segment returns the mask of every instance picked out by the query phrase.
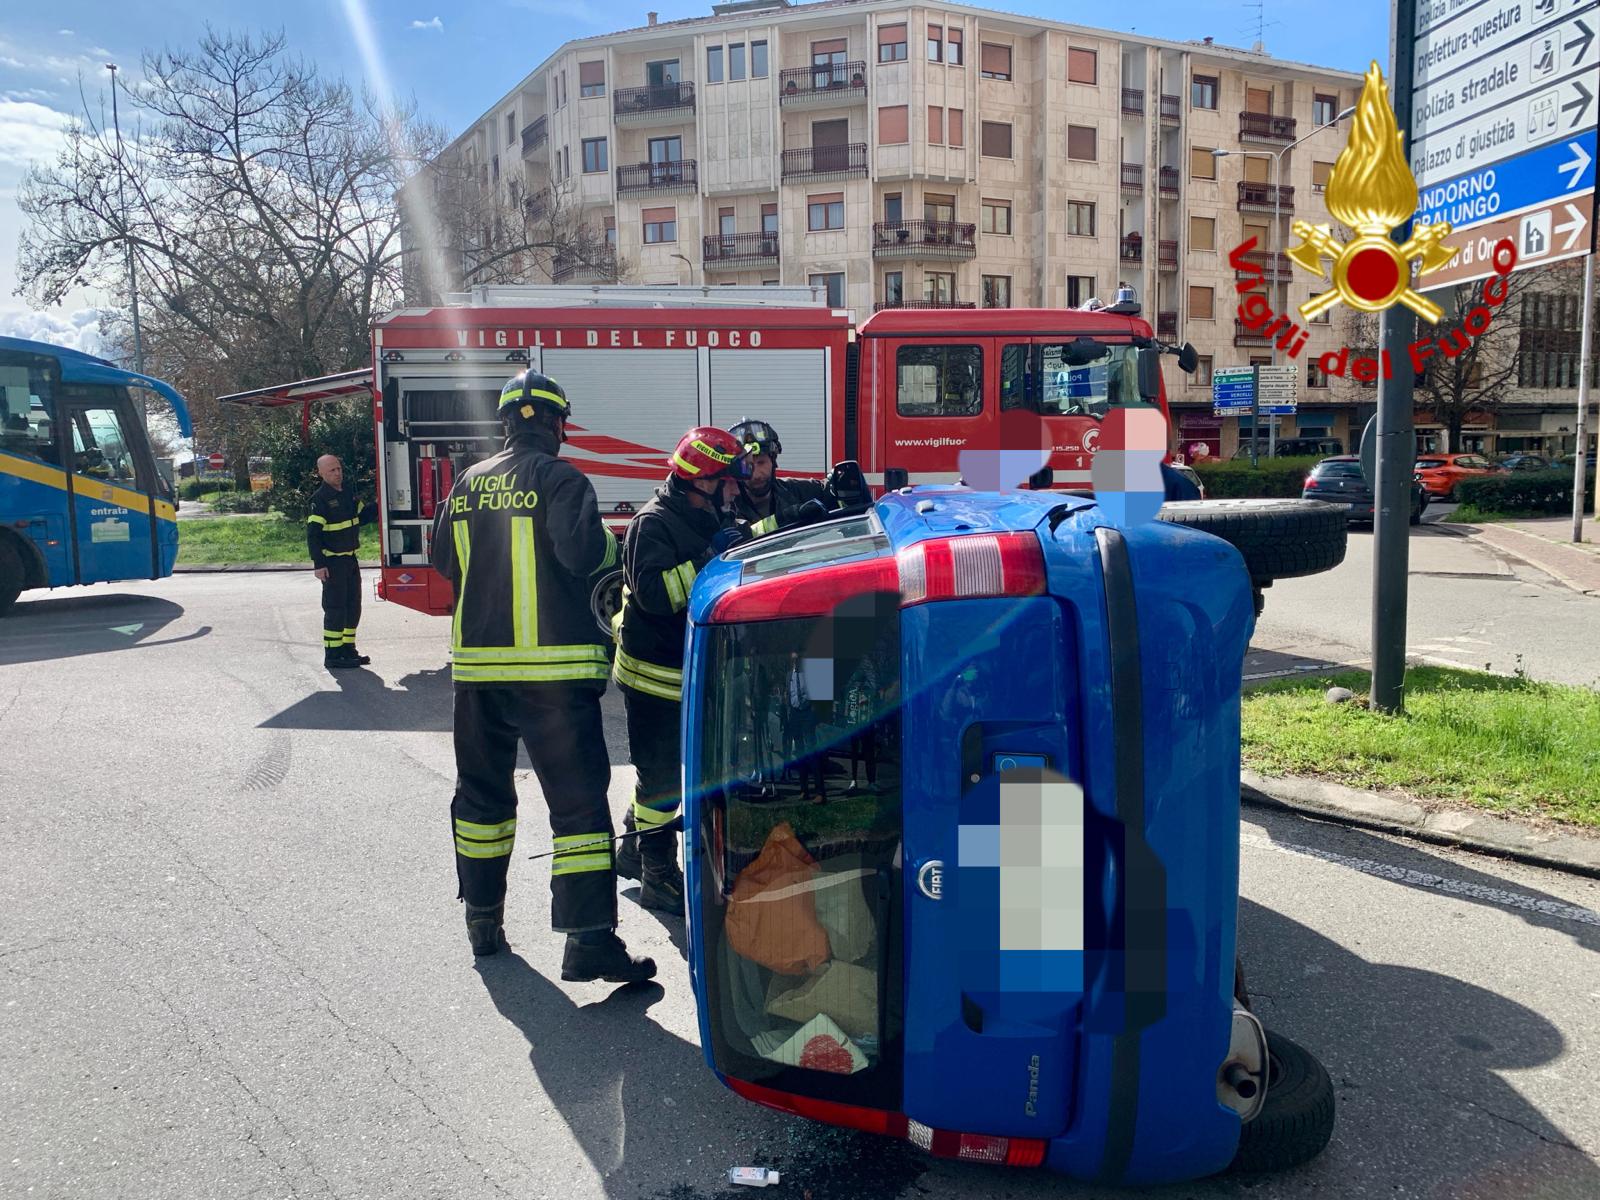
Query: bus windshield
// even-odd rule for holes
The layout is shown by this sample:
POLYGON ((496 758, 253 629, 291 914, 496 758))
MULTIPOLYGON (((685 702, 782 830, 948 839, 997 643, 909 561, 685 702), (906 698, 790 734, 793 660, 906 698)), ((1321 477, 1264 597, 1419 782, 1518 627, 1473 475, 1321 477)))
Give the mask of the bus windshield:
POLYGON ((1155 407, 1158 397, 1145 397, 1139 389, 1138 346, 1064 338, 1058 342, 1007 345, 1002 350, 1000 390, 1002 409, 1027 408, 1046 416, 1086 416, 1100 419, 1112 407, 1155 407))

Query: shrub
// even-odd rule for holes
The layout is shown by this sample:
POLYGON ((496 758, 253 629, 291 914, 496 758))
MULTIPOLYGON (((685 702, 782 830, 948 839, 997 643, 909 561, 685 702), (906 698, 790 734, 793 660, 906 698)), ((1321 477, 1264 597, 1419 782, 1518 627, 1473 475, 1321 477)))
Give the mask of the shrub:
POLYGON ((348 400, 328 402, 313 406, 309 445, 302 442, 298 410, 275 419, 266 437, 272 461, 272 485, 268 493, 271 506, 293 522, 302 523, 309 510, 311 497, 321 482, 316 473, 316 461, 322 454, 334 454, 343 462, 345 486, 354 488, 359 503, 377 498, 373 421, 370 403, 348 400))
MULTIPOLYGON (((1572 470, 1513 471, 1506 474, 1465 479, 1455 485, 1462 503, 1480 512, 1514 515, 1560 515, 1572 512, 1572 470)), ((1591 505, 1594 498, 1594 475, 1587 475, 1586 499, 1591 505)))
POLYGON ((187 500, 198 500, 207 495, 221 492, 232 491, 235 487, 231 480, 191 480, 183 481, 179 488, 180 499, 187 500))
POLYGON ((269 493, 265 491, 253 491, 249 492, 229 491, 214 494, 208 502, 213 511, 224 513, 266 513, 269 509, 269 493))
POLYGON ((1191 464, 1200 476, 1208 498, 1300 498, 1305 477, 1321 457, 1261 458, 1255 467, 1246 459, 1220 460, 1200 459, 1191 464))

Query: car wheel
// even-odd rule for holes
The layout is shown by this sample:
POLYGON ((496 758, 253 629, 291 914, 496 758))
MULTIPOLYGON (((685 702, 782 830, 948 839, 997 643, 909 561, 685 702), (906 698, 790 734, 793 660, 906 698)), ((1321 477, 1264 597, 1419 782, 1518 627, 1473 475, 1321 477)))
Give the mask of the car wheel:
POLYGON ((1306 576, 1330 570, 1344 560, 1347 546, 1349 506, 1319 501, 1276 499, 1233 499, 1168 503, 1158 513, 1159 519, 1201 530, 1232 544, 1242 555, 1253 582, 1259 585, 1278 579, 1306 576))
POLYGON ((619 569, 608 573, 597 582, 591 593, 591 612, 608 645, 613 642, 616 632, 613 622, 622 609, 623 572, 619 569))
POLYGON ((1242 1126, 1239 1146, 1229 1170, 1249 1173, 1282 1171, 1306 1163, 1319 1154, 1330 1140, 1335 1121, 1335 1094, 1331 1080, 1322 1064, 1307 1050, 1287 1038, 1268 1029, 1269 1076, 1265 1101, 1261 1113, 1242 1126))

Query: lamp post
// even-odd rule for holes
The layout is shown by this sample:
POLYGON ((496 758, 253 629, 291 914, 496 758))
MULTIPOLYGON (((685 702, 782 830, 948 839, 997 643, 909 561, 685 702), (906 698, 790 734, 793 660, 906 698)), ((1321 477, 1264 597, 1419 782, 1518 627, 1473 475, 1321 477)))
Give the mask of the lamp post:
POLYGON ((694 287, 694 265, 690 258, 680 253, 674 252, 670 256, 684 262, 689 269, 689 285, 694 287))
MULTIPOLYGON (((1271 234, 1269 264, 1274 284, 1275 307, 1280 313, 1287 307, 1286 292, 1279 297, 1277 283, 1287 287, 1287 279, 1280 279, 1281 205, 1282 193, 1281 174, 1284 155, 1317 134, 1334 126, 1355 113, 1355 107, 1351 106, 1296 140, 1276 151, 1212 149, 1211 154, 1218 159, 1230 156, 1271 158, 1273 162, 1272 179, 1274 207, 1274 217, 1271 234)), ((1253 412, 1252 431, 1252 465, 1256 458, 1256 447, 1259 442, 1259 421, 1253 412)), ((1279 359, 1279 348, 1276 340, 1271 343, 1272 363, 1277 366, 1279 359)), ((1260 407, 1257 399, 1255 407, 1260 407)))
POLYGON ((122 214, 130 292, 130 301, 135 353, 135 368, 140 374, 144 374, 144 364, 134 256, 132 242, 127 232, 127 212, 124 187, 123 143, 121 138, 117 99, 117 64, 107 62, 106 67, 111 74, 114 128, 117 145, 117 155, 119 206, 122 214))

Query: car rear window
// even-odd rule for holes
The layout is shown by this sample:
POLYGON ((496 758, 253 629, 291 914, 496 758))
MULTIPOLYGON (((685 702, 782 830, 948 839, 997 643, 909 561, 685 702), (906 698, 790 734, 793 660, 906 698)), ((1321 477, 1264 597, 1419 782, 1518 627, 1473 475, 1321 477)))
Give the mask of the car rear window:
POLYGON ((730 551, 727 556, 730 561, 743 563, 742 580, 750 581, 775 577, 822 565, 833 565, 886 552, 890 545, 876 516, 869 512, 854 517, 810 526, 762 538, 730 551))
POLYGON ((1355 462, 1325 462, 1317 465, 1313 472, 1316 476, 1324 478, 1332 477, 1341 478, 1361 478, 1360 464, 1355 462))
POLYGON ((1420 459, 1416 461, 1414 469, 1420 470, 1437 468, 1447 466, 1444 459, 1420 459))

